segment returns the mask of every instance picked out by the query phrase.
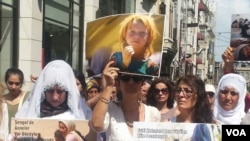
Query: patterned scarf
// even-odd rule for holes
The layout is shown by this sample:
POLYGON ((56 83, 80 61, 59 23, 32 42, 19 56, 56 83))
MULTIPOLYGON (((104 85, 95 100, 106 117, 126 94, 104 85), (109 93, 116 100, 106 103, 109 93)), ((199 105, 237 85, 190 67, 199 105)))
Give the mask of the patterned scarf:
POLYGON ((60 114, 63 113, 69 109, 68 105, 67 104, 67 100, 59 106, 57 107, 55 107, 51 106, 51 105, 48 101, 44 100, 41 104, 40 112, 41 114, 41 118, 46 117, 47 117, 60 114))

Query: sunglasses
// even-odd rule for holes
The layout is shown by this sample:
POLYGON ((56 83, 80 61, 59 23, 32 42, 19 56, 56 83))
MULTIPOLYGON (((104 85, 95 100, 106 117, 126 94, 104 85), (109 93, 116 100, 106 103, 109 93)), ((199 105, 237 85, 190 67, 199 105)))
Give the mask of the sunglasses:
POLYGON ((8 83, 7 81, 8 85, 14 85, 18 86, 22 83, 20 82, 16 82, 8 81, 8 83))
POLYGON ((210 99, 211 98, 214 97, 214 93, 212 92, 206 92, 206 93, 210 99))
POLYGON ((185 88, 177 88, 176 90, 176 94, 179 95, 180 95, 181 92, 183 92, 184 97, 189 97, 193 95, 194 93, 191 89, 185 88))
POLYGON ((143 81, 141 80, 144 79, 140 76, 134 75, 135 76, 129 75, 122 75, 121 77, 120 75, 120 80, 124 81, 122 82, 127 82, 131 80, 131 79, 135 82, 143 81))
POLYGON ((220 90, 220 93, 223 94, 228 94, 230 92, 231 95, 234 96, 240 94, 238 92, 226 90, 220 90))
POLYGON ((169 89, 168 88, 158 89, 156 88, 153 90, 155 94, 160 94, 160 92, 163 94, 168 94, 169 93, 169 89))

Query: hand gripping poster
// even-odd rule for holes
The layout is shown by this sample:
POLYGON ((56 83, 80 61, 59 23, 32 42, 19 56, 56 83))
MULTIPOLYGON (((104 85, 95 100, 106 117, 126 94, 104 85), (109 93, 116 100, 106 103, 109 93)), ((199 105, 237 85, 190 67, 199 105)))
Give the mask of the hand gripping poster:
POLYGON ((160 72, 162 53, 162 49, 164 16, 162 15, 138 14, 129 14, 113 15, 97 19, 93 21, 87 23, 86 36, 86 58, 88 61, 89 68, 93 73, 95 75, 101 74, 104 68, 108 61, 113 61, 115 62, 113 66, 119 68, 121 73, 126 73, 138 75, 155 76, 159 76, 160 72))

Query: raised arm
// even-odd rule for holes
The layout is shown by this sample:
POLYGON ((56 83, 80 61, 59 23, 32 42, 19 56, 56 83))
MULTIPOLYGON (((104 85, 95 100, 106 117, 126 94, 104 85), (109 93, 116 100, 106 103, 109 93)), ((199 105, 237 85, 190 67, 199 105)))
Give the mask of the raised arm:
POLYGON ((119 69, 115 67, 111 67, 114 62, 115 61, 110 61, 105 67, 103 71, 102 81, 103 85, 103 89, 100 94, 100 97, 93 111, 92 116, 90 121, 90 125, 93 130, 97 132, 100 132, 104 130, 104 124, 105 116, 108 110, 108 108, 112 94, 113 86, 115 86, 115 80, 118 76, 118 73, 119 69))

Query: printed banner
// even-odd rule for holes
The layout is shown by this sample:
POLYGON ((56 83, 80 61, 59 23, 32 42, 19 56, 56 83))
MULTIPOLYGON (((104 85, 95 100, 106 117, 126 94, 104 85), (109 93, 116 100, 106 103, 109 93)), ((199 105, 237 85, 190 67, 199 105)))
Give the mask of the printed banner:
MULTIPOLYGON (((61 134, 58 130, 59 128, 59 120, 49 119, 22 119, 12 118, 11 123, 11 133, 14 137, 16 139, 19 141, 35 141, 33 140, 40 141, 54 141, 57 136, 61 134)), ((66 121, 70 121, 74 123, 75 127, 76 130, 80 132, 80 134, 84 136, 88 141, 91 141, 96 140, 96 133, 89 128, 87 120, 63 120, 66 121)))
POLYGON ((134 130, 133 134, 135 139, 135 141, 153 141, 151 140, 158 141, 221 141, 221 125, 212 124, 208 124, 188 123, 178 123, 158 122, 151 122, 147 123, 143 122, 135 122, 134 125, 134 130))

